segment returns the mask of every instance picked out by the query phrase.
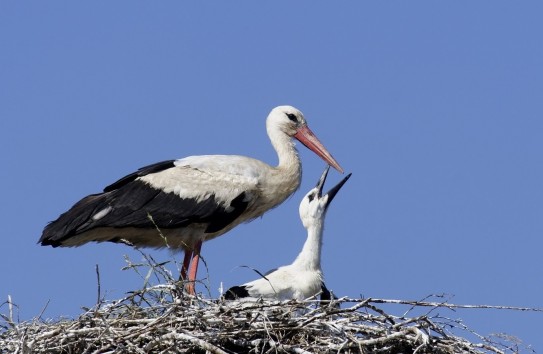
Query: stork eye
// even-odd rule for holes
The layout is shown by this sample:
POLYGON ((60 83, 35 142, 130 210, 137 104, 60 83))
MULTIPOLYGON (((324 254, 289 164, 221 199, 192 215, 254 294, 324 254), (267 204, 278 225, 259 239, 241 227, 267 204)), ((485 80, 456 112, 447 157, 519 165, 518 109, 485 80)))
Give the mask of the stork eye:
POLYGON ((295 114, 291 113, 288 113, 286 114, 289 119, 294 122, 297 123, 297 118, 295 114))
POLYGON ((308 198, 309 202, 312 202, 315 197, 315 193, 312 193, 308 195, 308 198))

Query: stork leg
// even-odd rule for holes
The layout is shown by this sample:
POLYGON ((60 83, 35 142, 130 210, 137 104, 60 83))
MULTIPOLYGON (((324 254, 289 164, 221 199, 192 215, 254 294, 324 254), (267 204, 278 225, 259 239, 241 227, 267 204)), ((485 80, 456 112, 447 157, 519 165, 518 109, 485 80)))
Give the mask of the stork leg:
POLYGON ((188 277, 187 292, 190 294, 195 295, 195 284, 197 271, 200 257, 200 253, 202 245, 202 241, 199 241, 196 245, 192 253, 192 259, 190 262, 190 267, 188 275, 188 277))
POLYGON ((180 280, 184 280, 183 281, 187 279, 187 274, 189 267, 190 261, 192 257, 193 253, 193 251, 186 249, 184 252, 184 258, 180 276, 180 280))

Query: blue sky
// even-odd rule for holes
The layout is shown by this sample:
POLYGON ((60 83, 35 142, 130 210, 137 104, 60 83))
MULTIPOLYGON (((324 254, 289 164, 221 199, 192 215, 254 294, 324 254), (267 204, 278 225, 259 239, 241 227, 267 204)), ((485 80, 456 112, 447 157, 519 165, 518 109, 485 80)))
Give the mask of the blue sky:
MULTIPOLYGON (((265 117, 275 105, 291 104, 303 111, 313 131, 352 177, 333 202, 326 223, 323 266, 328 286, 338 295, 417 300, 431 294, 451 294, 455 303, 543 307, 543 138, 543 60, 541 3, 536 1, 418 2, 308 2, 239 3, 153 2, 6 2, 0 2, 0 150, 2 265, 0 304, 11 294, 22 320, 38 315, 48 302, 43 317, 78 316, 81 306, 92 306, 96 299, 95 264, 100 265, 102 289, 111 300, 143 284, 133 272, 122 271, 125 254, 136 261, 142 256, 123 245, 94 244, 76 249, 55 249, 36 245, 44 226, 82 197, 97 192, 120 177, 152 162, 200 154, 245 154, 275 164, 277 159, 265 133, 265 117)), ((298 215, 298 203, 316 182, 325 164, 303 147, 299 147, 305 169, 301 189, 283 205, 251 223, 244 225, 202 247, 209 273, 206 281, 215 297, 221 281, 226 288, 252 279, 256 276, 242 264, 264 271, 293 261, 306 237, 298 215)), ((506 332, 542 351, 541 313, 463 310, 448 314, 483 334, 506 332)), ((168 251, 149 251, 158 260, 170 259, 168 251)), ((341 178, 335 171, 328 176, 330 185, 341 178)))

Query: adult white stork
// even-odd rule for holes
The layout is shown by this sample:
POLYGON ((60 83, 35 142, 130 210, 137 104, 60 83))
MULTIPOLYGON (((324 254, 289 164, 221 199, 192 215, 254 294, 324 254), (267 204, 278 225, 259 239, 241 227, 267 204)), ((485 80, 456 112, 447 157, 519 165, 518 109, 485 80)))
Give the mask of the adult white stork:
POLYGON ((241 299, 242 300, 262 298, 276 300, 282 300, 293 299, 302 300, 312 297, 321 293, 321 300, 330 300, 330 294, 324 283, 324 277, 321 268, 321 255, 324 224, 326 213, 331 202, 337 193, 351 175, 350 173, 327 193, 323 195, 322 191, 329 168, 328 165, 315 188, 311 189, 302 200, 299 207, 299 213, 303 224, 307 231, 307 238, 300 253, 292 264, 268 272, 265 276, 239 286, 235 286, 227 290, 224 296, 227 300, 241 299))
POLYGON ((185 254, 181 276, 185 280, 188 272, 188 291, 193 293, 202 242, 212 239, 227 232, 239 224, 254 219, 281 203, 299 187, 301 176, 301 163, 293 139, 297 139, 338 171, 343 172, 341 167, 310 130, 302 113, 292 106, 280 106, 273 109, 267 117, 266 126, 270 140, 278 155, 279 163, 276 168, 256 159, 234 155, 208 155, 187 157, 182 159, 165 161, 146 166, 106 187, 103 192, 85 197, 45 227, 39 243, 56 247, 79 246, 91 241, 100 242, 106 241, 127 243, 134 246, 165 247, 184 250, 185 254))

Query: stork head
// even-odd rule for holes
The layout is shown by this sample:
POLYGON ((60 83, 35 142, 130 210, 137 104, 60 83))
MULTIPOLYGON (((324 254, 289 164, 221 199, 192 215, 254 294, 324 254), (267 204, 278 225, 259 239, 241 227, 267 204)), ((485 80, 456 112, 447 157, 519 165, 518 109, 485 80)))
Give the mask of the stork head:
POLYGON ((327 165, 316 186, 307 193, 300 203, 299 209, 300 217, 305 228, 307 228, 316 222, 323 222, 328 207, 335 196, 352 174, 351 172, 325 194, 323 196, 323 189, 330 166, 327 165))
POLYGON ((305 119, 301 111, 291 106, 278 106, 271 111, 267 119, 267 126, 269 135, 272 136, 272 132, 269 130, 277 129, 287 135, 296 139, 324 160, 329 165, 333 167, 338 171, 343 173, 343 169, 323 145, 309 128, 305 119))

